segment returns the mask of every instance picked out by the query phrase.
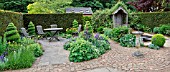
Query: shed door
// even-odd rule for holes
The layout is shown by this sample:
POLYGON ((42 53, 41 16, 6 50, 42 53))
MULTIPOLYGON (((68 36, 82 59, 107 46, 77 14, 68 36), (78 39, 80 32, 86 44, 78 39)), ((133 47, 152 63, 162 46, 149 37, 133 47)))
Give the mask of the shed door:
POLYGON ((121 14, 117 14, 116 20, 116 24, 117 22, 118 26, 121 26, 123 24, 122 20, 123 22, 122 17, 122 15, 121 14))

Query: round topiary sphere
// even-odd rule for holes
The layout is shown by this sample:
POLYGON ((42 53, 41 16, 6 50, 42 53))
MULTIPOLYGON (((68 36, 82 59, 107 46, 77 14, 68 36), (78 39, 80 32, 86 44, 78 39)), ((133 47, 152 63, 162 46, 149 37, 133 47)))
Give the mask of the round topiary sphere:
POLYGON ((156 45, 160 47, 163 47, 165 42, 165 37, 161 34, 155 34, 152 38, 151 42, 152 40, 152 44, 156 45))

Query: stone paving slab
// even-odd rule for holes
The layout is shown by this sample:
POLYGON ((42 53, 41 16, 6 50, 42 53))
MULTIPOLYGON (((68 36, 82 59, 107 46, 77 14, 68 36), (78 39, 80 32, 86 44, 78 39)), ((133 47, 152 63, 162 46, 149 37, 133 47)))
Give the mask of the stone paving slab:
POLYGON ((36 66, 50 65, 55 64, 62 64, 68 62, 69 62, 68 59, 69 51, 65 50, 64 49, 63 47, 64 43, 68 41, 67 39, 60 38, 59 37, 60 41, 56 41, 50 42, 47 40, 40 40, 37 42, 41 43, 45 52, 42 54, 44 55, 39 58, 41 59, 37 61, 39 62, 35 62, 39 64, 35 65, 36 66))

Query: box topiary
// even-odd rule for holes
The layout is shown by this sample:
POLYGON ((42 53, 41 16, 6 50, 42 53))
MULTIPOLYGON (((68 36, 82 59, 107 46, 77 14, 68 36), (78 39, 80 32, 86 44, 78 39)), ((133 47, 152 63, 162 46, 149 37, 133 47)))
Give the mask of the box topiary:
POLYGON ((73 28, 78 28, 78 23, 76 19, 74 19, 73 24, 73 28))
POLYGON ((17 29, 13 23, 9 23, 9 25, 7 26, 5 34, 6 34, 6 39, 9 43, 9 41, 13 42, 11 41, 19 42, 20 40, 20 36, 17 30, 17 29))
POLYGON ((34 26, 33 22, 30 21, 30 22, 28 26, 28 32, 30 36, 35 35, 35 24, 34 26))
POLYGON ((164 47, 163 46, 165 42, 165 37, 161 34, 155 34, 152 38, 151 42, 153 42, 151 43, 160 47, 164 47))
POLYGON ((86 23, 84 28, 86 31, 87 29, 89 33, 93 33, 93 29, 91 25, 90 21, 86 21, 86 23))

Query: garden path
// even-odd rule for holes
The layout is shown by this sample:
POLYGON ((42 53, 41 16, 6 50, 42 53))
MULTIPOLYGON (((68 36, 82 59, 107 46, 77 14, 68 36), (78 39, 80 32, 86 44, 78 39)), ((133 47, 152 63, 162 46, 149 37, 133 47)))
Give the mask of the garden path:
MULTIPOLYGON (((59 41, 62 43, 56 42, 49 43, 46 41, 40 41, 46 53, 38 59, 34 65, 30 68, 18 70, 12 70, 12 71, 13 72, 122 72, 120 71, 125 72, 169 72, 170 70, 170 47, 166 48, 162 48, 159 50, 155 50, 143 47, 139 49, 133 48, 128 48, 120 46, 119 44, 111 40, 110 39, 111 50, 102 55, 101 57, 88 61, 81 62, 77 63, 69 62, 68 59, 68 51, 67 51, 63 49, 63 45, 66 40, 64 38, 63 41, 59 41), (132 53, 136 51, 139 50, 144 54, 144 57, 140 58, 134 57, 133 58, 132 53), (52 53, 49 55, 55 55, 50 57, 49 58, 51 59, 47 59, 50 61, 47 63, 42 63, 48 61, 46 60, 44 61, 42 60, 49 56, 48 53, 52 53), (60 52, 62 57, 64 58, 57 57, 60 59, 57 59, 51 60, 60 53, 54 53, 56 52, 60 52), (60 62, 52 63, 50 60, 55 61, 55 60, 60 62), (54 50, 49 50, 50 48, 54 49, 54 50), (60 49, 57 51, 57 50, 55 51, 55 47, 56 49, 60 49)), ((7 71, 7 72, 11 72, 11 71, 7 71)))
POLYGON ((68 60, 69 52, 69 51, 63 49, 63 44, 64 46, 65 42, 69 41, 66 39, 60 38, 60 41, 57 41, 49 42, 49 40, 41 40, 37 41, 41 44, 42 44, 44 51, 43 55, 38 59, 37 60, 34 65, 35 66, 42 66, 47 65, 58 64, 62 64, 70 61, 68 60))

